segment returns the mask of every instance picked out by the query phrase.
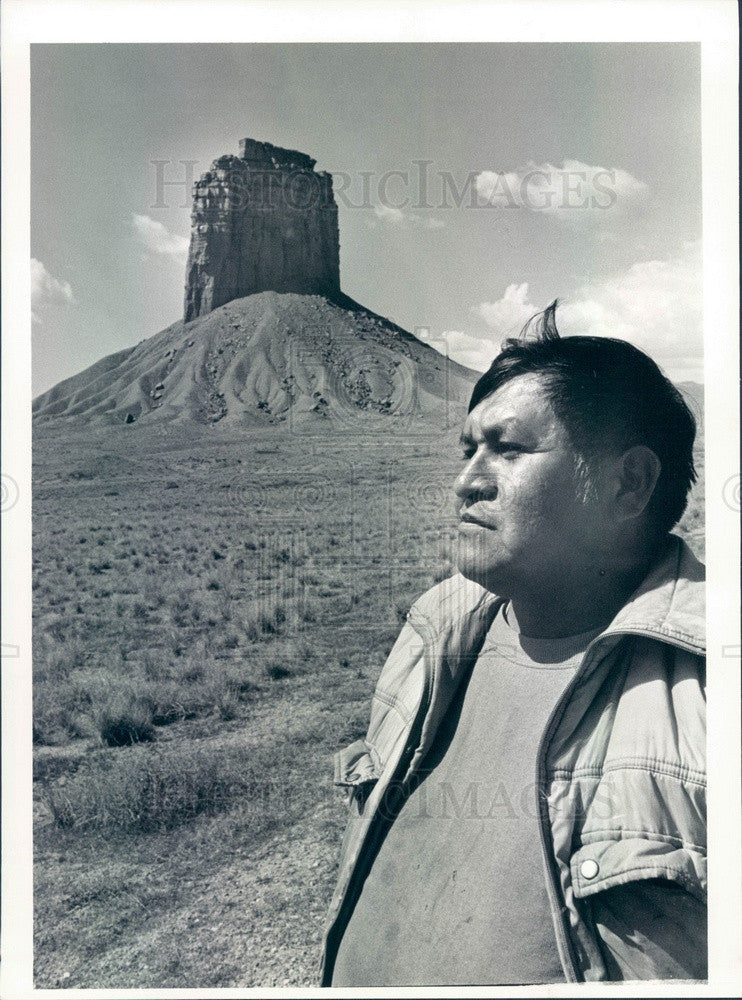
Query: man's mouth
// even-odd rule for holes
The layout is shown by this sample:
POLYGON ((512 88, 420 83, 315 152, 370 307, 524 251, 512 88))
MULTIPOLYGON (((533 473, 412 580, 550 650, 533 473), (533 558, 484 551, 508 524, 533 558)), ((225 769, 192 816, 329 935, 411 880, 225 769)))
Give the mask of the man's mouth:
POLYGON ((473 524, 487 529, 494 530, 494 526, 491 524, 481 520, 467 511, 465 510, 460 513, 460 522, 463 524, 473 524))

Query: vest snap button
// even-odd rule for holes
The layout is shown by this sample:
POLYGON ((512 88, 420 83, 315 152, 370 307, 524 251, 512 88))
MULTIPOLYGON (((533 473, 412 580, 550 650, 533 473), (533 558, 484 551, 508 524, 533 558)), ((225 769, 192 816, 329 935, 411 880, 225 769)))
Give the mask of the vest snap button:
POLYGON ((584 879, 590 880, 596 877, 600 870, 597 862, 592 859, 587 859, 580 864, 580 873, 584 879))

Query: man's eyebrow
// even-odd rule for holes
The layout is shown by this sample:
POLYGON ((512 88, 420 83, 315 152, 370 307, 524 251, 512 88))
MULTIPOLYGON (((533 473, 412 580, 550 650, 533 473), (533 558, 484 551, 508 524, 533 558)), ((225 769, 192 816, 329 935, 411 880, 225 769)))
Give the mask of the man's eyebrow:
POLYGON ((513 416, 506 416, 495 424, 489 427, 485 427, 483 430, 484 437, 489 440, 499 440, 503 438, 507 438, 512 435, 518 435, 521 431, 521 425, 517 417, 513 416))
MULTIPOLYGON (((516 434, 520 432, 520 424, 516 415, 506 416, 491 426, 480 429, 485 440, 492 441, 490 440, 498 441, 511 434, 516 434)), ((459 438, 459 444, 463 446, 476 444, 477 440, 472 433, 463 429, 459 438)))

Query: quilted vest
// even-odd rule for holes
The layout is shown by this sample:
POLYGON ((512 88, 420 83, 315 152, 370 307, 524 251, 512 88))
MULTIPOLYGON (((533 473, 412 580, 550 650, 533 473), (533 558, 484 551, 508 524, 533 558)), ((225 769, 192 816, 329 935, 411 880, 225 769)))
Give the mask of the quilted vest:
MULTIPOLYGON (((704 902, 706 898, 705 782, 705 625, 703 567, 682 540, 672 535, 662 558, 606 630, 591 642, 576 673, 551 714, 540 741, 534 780, 546 885, 563 972, 568 982, 605 980, 609 977, 582 901, 600 891, 635 880, 664 878, 677 883, 704 902)), ((458 684, 478 655, 502 599, 458 574, 433 587, 415 603, 377 681, 367 735, 336 754, 334 781, 350 791, 350 815, 341 849, 338 883, 328 913, 321 962, 321 985, 330 985, 335 954, 365 875, 380 806, 416 772, 429 748, 458 684)))

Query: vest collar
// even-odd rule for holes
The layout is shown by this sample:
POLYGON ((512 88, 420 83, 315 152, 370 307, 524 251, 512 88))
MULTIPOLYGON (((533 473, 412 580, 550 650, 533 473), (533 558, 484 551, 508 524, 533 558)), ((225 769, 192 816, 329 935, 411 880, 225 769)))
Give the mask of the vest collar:
MULTIPOLYGON (((685 647, 702 656, 705 651, 705 568, 681 538, 671 534, 662 552, 640 585, 600 637, 630 633, 640 634, 685 647)), ((424 639, 432 655, 445 653, 457 660, 484 640, 482 630, 488 628, 502 599, 457 573, 423 595, 410 611, 409 620, 424 639)))
POLYGON ((662 553, 643 581, 606 630, 602 636, 631 633, 645 635, 686 648, 699 655, 705 655, 705 568, 682 539, 671 534, 662 553))

